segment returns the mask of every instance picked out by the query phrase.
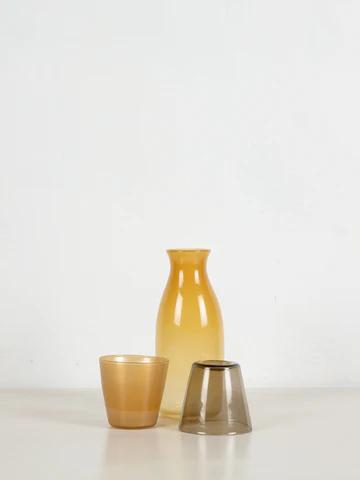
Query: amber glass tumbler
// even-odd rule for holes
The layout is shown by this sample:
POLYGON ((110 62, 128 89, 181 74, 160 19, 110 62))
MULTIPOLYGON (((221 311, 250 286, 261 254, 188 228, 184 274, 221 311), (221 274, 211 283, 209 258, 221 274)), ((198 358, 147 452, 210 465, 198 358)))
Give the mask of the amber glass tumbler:
POLYGON ((180 415, 189 373, 193 362, 210 358, 223 360, 224 341, 223 336, 223 325, 220 307, 207 274, 207 261, 210 251, 206 249, 167 250, 170 261, 170 274, 160 304, 157 322, 156 349, 156 354, 169 358, 169 369, 161 411, 163 415, 176 417, 180 415))
POLYGON ((192 366, 183 407, 182 415, 179 427, 181 431, 189 433, 217 435, 230 435, 250 432, 252 428, 247 403, 244 387, 239 364, 227 361, 208 360, 195 362, 192 366))
POLYGON ((111 426, 121 428, 129 428, 129 429, 150 427, 156 424, 164 388, 168 364, 168 360, 164 357, 132 355, 109 355, 100 357, 100 364, 102 387, 108 420, 111 426))

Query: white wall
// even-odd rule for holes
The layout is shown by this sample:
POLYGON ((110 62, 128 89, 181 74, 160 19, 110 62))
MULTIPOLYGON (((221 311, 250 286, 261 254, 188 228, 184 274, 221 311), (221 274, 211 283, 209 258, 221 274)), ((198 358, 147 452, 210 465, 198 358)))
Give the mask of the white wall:
POLYGON ((360 385, 360 222, 359 218, 360 4, 357 0, 172 0, 61 0, 3 0, 0 5, 0 151, 1 167, 0 190, 0 385, 4 387, 98 386, 97 356, 104 353, 152 353, 158 302, 168 274, 166 247, 212 247, 208 270, 221 303, 225 321, 227 358, 240 360, 248 385, 360 385))

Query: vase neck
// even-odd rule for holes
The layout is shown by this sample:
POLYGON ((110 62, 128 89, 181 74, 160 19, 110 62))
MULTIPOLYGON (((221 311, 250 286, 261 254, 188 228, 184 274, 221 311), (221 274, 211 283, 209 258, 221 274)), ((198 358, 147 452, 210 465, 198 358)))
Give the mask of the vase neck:
POLYGON ((209 250, 168 250, 171 266, 171 275, 180 277, 180 280, 193 281, 197 283, 204 280, 207 276, 206 271, 206 265, 208 256, 210 252, 209 250))

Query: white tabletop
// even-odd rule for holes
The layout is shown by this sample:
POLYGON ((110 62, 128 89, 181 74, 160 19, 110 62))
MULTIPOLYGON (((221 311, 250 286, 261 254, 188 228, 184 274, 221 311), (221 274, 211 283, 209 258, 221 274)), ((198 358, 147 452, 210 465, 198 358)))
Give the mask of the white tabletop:
POLYGON ((167 419, 160 419, 157 427, 144 430, 131 431, 110 428, 107 424, 100 390, 37 390, 0 391, 0 464, 1 478, 8 480, 27 479, 45 480, 96 479, 136 480, 149 479, 203 479, 276 480, 307 479, 335 480, 360 479, 360 390, 348 389, 268 389, 247 391, 254 430, 249 434, 234 436, 199 436, 179 432, 176 423, 167 419))

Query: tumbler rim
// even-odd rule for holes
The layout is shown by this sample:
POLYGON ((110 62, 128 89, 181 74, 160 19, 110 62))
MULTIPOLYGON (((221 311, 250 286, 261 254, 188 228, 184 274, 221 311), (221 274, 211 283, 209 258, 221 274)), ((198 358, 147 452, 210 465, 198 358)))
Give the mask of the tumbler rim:
POLYGON ((100 363, 110 363, 120 365, 153 365, 157 364, 162 365, 168 364, 169 360, 167 358, 159 356, 144 355, 128 354, 114 354, 112 355, 104 355, 99 357, 100 363))

